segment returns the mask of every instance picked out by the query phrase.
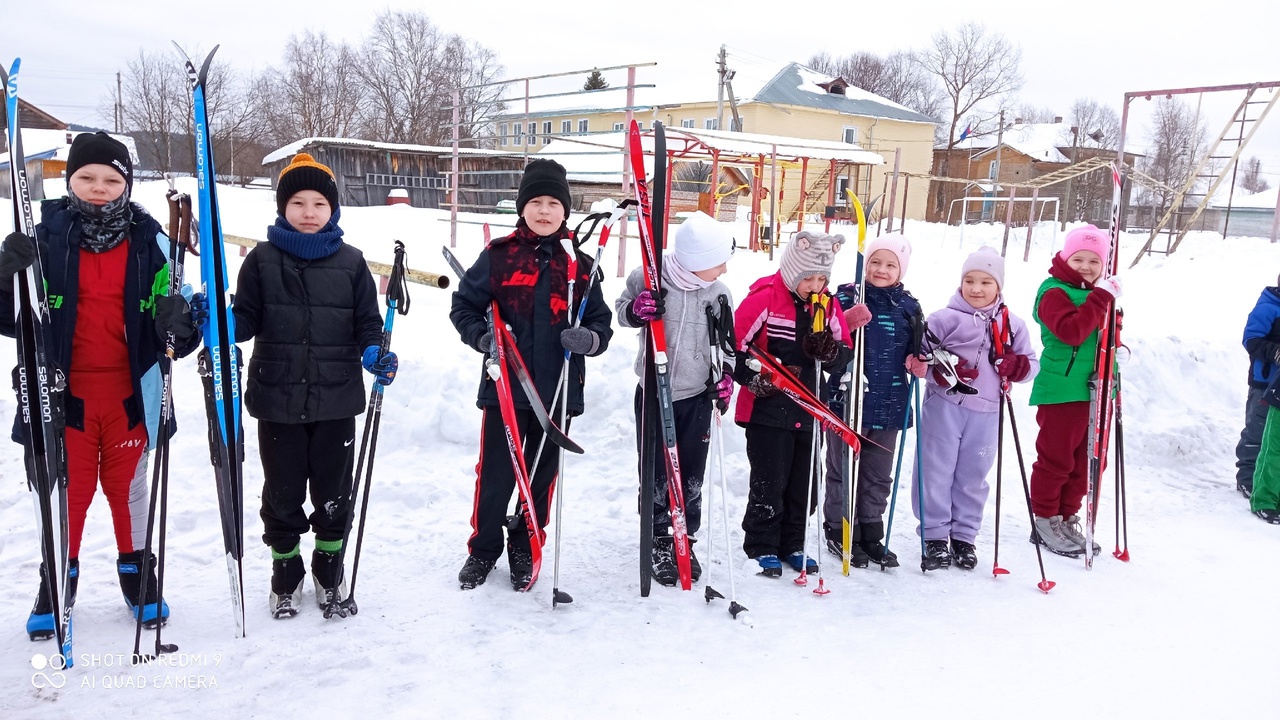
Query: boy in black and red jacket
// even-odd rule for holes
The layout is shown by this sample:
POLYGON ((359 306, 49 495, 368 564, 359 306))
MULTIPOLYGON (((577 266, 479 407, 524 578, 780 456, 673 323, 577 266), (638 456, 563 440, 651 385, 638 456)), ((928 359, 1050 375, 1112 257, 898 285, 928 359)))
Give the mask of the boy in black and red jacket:
MULTIPOLYGON (((450 318, 464 343, 479 352, 488 353, 491 337, 485 313, 496 299, 500 316, 509 327, 544 404, 554 397, 566 350, 570 355, 567 388, 569 417, 583 413, 584 357, 603 354, 612 336, 612 315, 597 283, 592 287, 580 327, 571 327, 580 298, 567 301, 569 258, 560 241, 571 235, 565 223, 571 202, 565 169, 553 160, 537 159, 526 166, 517 197, 518 224, 513 234, 494 240, 466 272, 453 296, 450 318)), ((509 516, 508 508, 515 484, 496 388, 483 372, 476 405, 483 410, 481 449, 467 560, 459 574, 460 587, 469 590, 483 583, 503 551, 502 527, 508 529, 507 552, 513 589, 524 590, 533 574, 530 541, 521 507, 509 516)), ((529 467, 536 516, 542 528, 547 524, 557 469, 556 452, 544 451, 538 467, 529 467)), ((511 386, 518 423, 518 435, 524 439, 526 463, 531 464, 543 434, 519 385, 511 386)), ((581 294, 594 270, 588 257, 578 252, 574 291, 581 294)))

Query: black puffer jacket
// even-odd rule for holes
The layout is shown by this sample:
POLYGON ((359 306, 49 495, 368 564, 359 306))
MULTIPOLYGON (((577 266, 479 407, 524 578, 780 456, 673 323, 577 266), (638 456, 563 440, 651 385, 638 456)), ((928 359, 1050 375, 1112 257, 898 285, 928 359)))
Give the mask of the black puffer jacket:
POLYGON ((366 397, 361 358, 364 348, 381 343, 382 333, 376 285, 359 249, 343 244, 334 254, 310 262, 291 255, 268 243, 259 244, 248 254, 239 273, 234 304, 237 343, 256 337, 246 385, 245 407, 253 417, 271 422, 297 424, 357 416, 365 409, 366 397))
MULTIPOLYGON (((466 273, 453 296, 450 318, 465 343, 474 348, 488 329, 485 313, 494 299, 498 301, 499 313, 512 330, 520 354, 527 366, 543 402, 550 404, 564 359, 559 333, 570 326, 572 318, 565 295, 568 277, 568 258, 559 241, 568 234, 567 228, 549 237, 536 236, 520 219, 516 233, 493 241, 466 273)), ((612 334, 612 314, 597 283, 591 290, 581 326, 596 333, 600 340, 595 355, 605 352, 612 334)), ((584 361, 582 355, 574 354, 570 358, 568 412, 575 416, 583 413, 584 361)), ((577 252, 578 271, 574 288, 573 309, 575 313, 591 273, 591 260, 577 252)), ((482 371, 476 406, 498 408, 498 401, 495 386, 482 371)), ((530 405, 518 383, 512 383, 512 398, 517 408, 528 409, 530 405)))

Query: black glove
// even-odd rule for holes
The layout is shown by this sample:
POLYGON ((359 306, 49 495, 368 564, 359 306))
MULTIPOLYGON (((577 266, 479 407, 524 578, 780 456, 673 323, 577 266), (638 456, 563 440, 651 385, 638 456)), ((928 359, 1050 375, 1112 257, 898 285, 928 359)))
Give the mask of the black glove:
POLYGON ((762 373, 758 373, 751 378, 747 386, 748 390, 754 395, 759 398, 767 398, 779 394, 780 389, 776 386, 762 373))
POLYGON ((575 328, 571 327, 562 331, 560 338, 562 347, 569 352, 586 356, 595 355, 599 350, 599 336, 593 331, 580 327, 575 328))
POLYGON ((200 331, 193 315, 191 305, 181 294, 175 295, 160 296, 155 299, 155 316, 154 320, 156 332, 162 341, 166 341, 169 333, 173 335, 175 347, 183 347, 200 331))
POLYGON ((35 245, 30 237, 20 232, 13 232, 8 235, 0 246, 0 276, 10 276, 24 270, 34 262, 36 256, 35 245))
POLYGON ((493 338, 491 332, 485 331, 475 342, 471 347, 478 352, 485 354, 489 352, 491 347, 493 338))
POLYGON ((836 359, 839 351, 839 345, 830 330, 824 330, 805 336, 802 342, 802 349, 806 356, 821 363, 828 363, 836 359))

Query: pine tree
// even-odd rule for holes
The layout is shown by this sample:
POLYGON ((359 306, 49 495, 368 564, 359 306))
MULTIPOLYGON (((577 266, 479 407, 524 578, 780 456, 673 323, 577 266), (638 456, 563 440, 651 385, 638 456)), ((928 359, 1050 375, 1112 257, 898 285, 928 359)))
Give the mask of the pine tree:
POLYGON ((609 84, 603 77, 601 73, 598 69, 594 69, 586 80, 582 89, 585 91, 608 89, 609 84))

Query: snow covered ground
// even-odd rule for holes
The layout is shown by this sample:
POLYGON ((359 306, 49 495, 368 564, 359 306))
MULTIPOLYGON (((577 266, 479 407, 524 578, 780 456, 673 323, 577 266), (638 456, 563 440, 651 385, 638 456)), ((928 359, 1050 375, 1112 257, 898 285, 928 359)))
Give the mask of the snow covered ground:
MULTIPOLYGON (((1108 475, 1098 526, 1105 553, 1088 573, 1081 562, 1045 555, 1046 572, 1058 587, 1042 595, 1012 444, 1007 444, 1000 564, 1013 574, 992 578, 994 494, 979 543, 979 570, 919 573, 913 521, 905 494, 899 501, 891 539, 904 567, 840 576, 837 563, 825 562, 828 595, 754 575, 739 548, 747 472, 742 431, 730 424, 725 430, 733 552, 726 562, 720 537, 697 545, 711 584, 728 595, 730 566, 751 623, 730 620, 725 602, 657 586, 646 600, 638 594, 632 395, 635 334, 621 329, 606 354, 588 362, 587 412, 571 433, 588 452, 566 466, 561 585, 575 601, 552 612, 550 546, 540 581, 530 595, 511 592, 502 560, 486 586, 461 593, 454 578, 464 559, 481 417, 474 404, 481 359, 460 343, 447 318, 450 292, 413 285, 411 313, 397 321, 393 346, 402 360, 398 381, 388 390, 358 589, 360 615, 325 622, 311 603, 292 621, 273 621, 265 608, 271 559, 259 536, 260 469, 254 422, 247 419, 245 576, 249 637, 234 639, 200 385, 191 358, 177 366, 174 397, 181 432, 174 438, 166 592, 174 615, 163 636, 182 650, 165 665, 129 667, 134 627, 119 597, 108 507, 100 495, 89 512, 75 620, 76 667, 60 674, 33 669, 32 655, 54 647, 27 641, 23 627, 37 584, 37 538, 18 445, 0 445, 0 639, 0 714, 4 717, 112 717, 149 710, 199 717, 294 715, 425 717, 783 717, 824 715, 932 717, 1266 717, 1275 711, 1266 678, 1276 678, 1280 659, 1266 643, 1280 591, 1279 531, 1253 518, 1234 489, 1233 450, 1243 417, 1246 359, 1239 340, 1246 313, 1280 269, 1280 248, 1260 239, 1191 235, 1176 256, 1148 258, 1125 275, 1126 342, 1133 352, 1124 368, 1131 563, 1112 560, 1114 496, 1108 475)), ((398 207, 345 209, 346 238, 376 260, 390 261, 392 238, 406 242, 412 267, 445 273, 439 248, 449 240, 445 212, 398 207)), ((916 248, 905 283, 931 312, 954 292, 963 256, 982 244, 1000 245, 1001 227, 968 228, 962 248, 956 228, 911 222, 906 229, 916 248)), ((1012 236, 1005 297, 1015 313, 1030 321, 1030 304, 1054 249, 1046 226, 1023 264, 1024 230, 1012 236)), ((220 188, 225 232, 262 238, 275 210, 269 191, 220 188)), ((739 250, 725 279, 739 300, 751 281, 774 270, 767 257, 739 250)), ((1017 417, 1029 466, 1037 426, 1019 387, 1017 417)), ((466 225, 455 250, 466 265, 482 247, 480 225, 466 225)), ((605 296, 612 301, 621 289, 614 249, 606 253, 605 296)), ((142 183, 134 196, 154 211, 163 211, 161 184, 142 183)), ((852 277, 854 252, 839 254, 836 281, 852 277)), ((718 493, 710 495, 707 524, 719 531, 718 493)), ((9 420, 15 401, 0 392, 0 416, 9 420)), ((1125 238, 1126 263, 1145 238, 1125 238)), ((0 340, 0 357, 13 357, 12 341, 0 340)), ((638 262, 632 239, 626 267, 638 262)))

